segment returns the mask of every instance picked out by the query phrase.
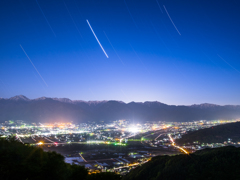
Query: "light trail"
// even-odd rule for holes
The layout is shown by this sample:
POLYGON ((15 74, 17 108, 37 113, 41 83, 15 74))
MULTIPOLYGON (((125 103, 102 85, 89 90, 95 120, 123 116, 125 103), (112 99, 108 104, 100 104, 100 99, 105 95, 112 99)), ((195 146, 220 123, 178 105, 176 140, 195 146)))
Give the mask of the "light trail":
POLYGON ((82 153, 79 153, 80 157, 86 162, 87 162, 83 157, 81 154, 82 153))
POLYGON ((56 35, 53 30, 45 15, 40 6, 37 0, 36 1, 36 2, 38 6, 46 21, 51 30, 55 37, 56 37, 56 35))
POLYGON ((131 13, 125 0, 124 1, 124 2, 129 13, 137 29, 139 30, 139 29, 131 13))
POLYGON ((32 136, 30 137, 35 141, 36 141, 32 136))
POLYGON ((179 34, 180 36, 181 34, 175 25, 168 12, 165 6, 163 5, 164 8, 167 14, 173 25, 179 34))
MULTIPOLYGON (((126 144, 124 143, 108 142, 107 141, 105 142, 106 141, 100 142, 91 141, 93 142, 90 141, 86 142, 55 142, 50 140, 46 138, 44 139, 46 139, 52 142, 48 143, 50 142, 42 142, 42 144, 49 145, 53 145, 68 144, 84 144, 88 145, 95 144, 99 144, 110 145, 108 144, 119 146, 126 146, 126 144)), ((32 142, 32 145, 38 145, 38 143, 33 144, 32 142)), ((36 140, 32 138, 35 142, 36 140)))
POLYGON ((108 58, 109 58, 107 54, 101 44, 93 30, 88 20, 86 20, 92 32, 96 39, 102 50, 106 56, 108 58))
POLYGON ((131 47, 133 51, 137 57, 140 61, 141 63, 149 74, 150 74, 150 72, 145 65, 141 59, 138 55, 137 53, 130 43, 129 44, 131 47))
POLYGON ((114 170, 119 169, 120 169, 128 167, 137 166, 145 163, 151 160, 148 160, 140 163, 136 163, 124 166, 119 167, 117 168, 113 168, 114 170))
POLYGON ((158 134, 160 135, 156 137, 155 140, 156 141, 162 134, 158 134))
MULTIPOLYGON (((141 142, 144 146, 146 144, 142 143, 145 142, 147 144, 145 141, 144 138, 153 134, 148 134, 144 136, 141 138, 141 142)), ((148 144, 148 145, 153 146, 149 144, 148 144)))
POLYGON ((40 77, 43 81, 47 87, 48 87, 47 83, 45 81, 35 66, 25 51, 21 44, 20 45, 20 46, 23 51, 27 57, 29 61, 30 61, 32 65, 35 69, 40 77))
POLYGON ((55 142, 51 140, 46 137, 44 137, 45 139, 53 143, 55 143, 55 142))
POLYGON ((72 18, 70 19, 74 22, 73 23, 77 30, 80 36, 82 37, 82 35, 79 30, 70 12, 67 6, 63 0, 63 2, 68 12, 70 17, 72 18))
POLYGON ((7 89, 5 84, 0 78, 1 85, 2 83, 2 88, 7 91, 7 89))
POLYGON ((121 91, 124 95, 126 97, 127 99, 127 97, 123 90, 121 88, 121 91))
POLYGON ((168 134, 169 137, 171 142, 172 142, 172 146, 173 146, 183 151, 184 153, 188 154, 190 153, 186 151, 186 150, 179 146, 175 145, 175 143, 172 137, 171 138, 171 134, 168 134))
POLYGON ((159 8, 163 14, 163 12, 162 9, 159 4, 157 0, 156 1, 157 3, 159 8))
POLYGON ((105 32, 103 31, 105 35, 113 49, 119 59, 123 65, 125 65, 119 56, 112 44, 105 32))
POLYGON ((239 74, 240 72, 240 71, 239 71, 231 65, 219 55, 217 54, 219 57, 221 59, 233 69, 236 70, 239 74))
POLYGON ((151 21, 151 23, 152 25, 154 30, 157 35, 157 36, 161 41, 165 47, 169 52, 171 55, 172 53, 170 49, 169 49, 161 37, 158 33, 155 27, 151 21))
POLYGON ((20 137, 16 134, 16 138, 23 144, 24 144, 20 137))

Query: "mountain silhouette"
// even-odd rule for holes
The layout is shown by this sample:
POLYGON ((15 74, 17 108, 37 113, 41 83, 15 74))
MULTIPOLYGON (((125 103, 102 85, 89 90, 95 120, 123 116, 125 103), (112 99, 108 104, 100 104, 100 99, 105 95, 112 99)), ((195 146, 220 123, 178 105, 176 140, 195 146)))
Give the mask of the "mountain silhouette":
POLYGON ((0 123, 9 120, 22 120, 30 122, 59 122, 72 121, 77 123, 91 121, 95 121, 97 122, 102 121, 106 122, 115 120, 124 119, 131 120, 135 122, 152 121, 182 122, 197 120, 206 120, 229 119, 235 119, 240 118, 240 105, 227 105, 223 106, 205 103, 197 105, 185 106, 168 105, 157 101, 151 102, 135 102, 125 103, 121 101, 90 101, 72 100, 65 98, 51 98, 43 97, 35 99, 30 99, 22 95, 6 99, 0 97, 0 123))

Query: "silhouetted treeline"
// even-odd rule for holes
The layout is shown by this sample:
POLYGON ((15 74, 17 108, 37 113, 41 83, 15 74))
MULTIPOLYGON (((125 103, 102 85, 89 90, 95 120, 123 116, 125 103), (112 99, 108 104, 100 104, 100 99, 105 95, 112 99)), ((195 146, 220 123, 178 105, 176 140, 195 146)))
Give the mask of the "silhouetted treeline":
MULTIPOLYGON (((208 149, 198 151, 192 154, 186 155, 185 154, 173 156, 159 156, 152 158, 152 160, 147 163, 132 170, 130 173, 123 177, 123 180, 159 180, 157 179, 166 180, 203 180, 240 179, 240 175, 239 171, 240 167, 240 148, 230 147, 222 147, 224 148, 208 149)), ((73 180, 77 179, 84 180, 121 180, 120 176, 113 173, 103 173, 88 175, 88 170, 81 166, 68 164, 64 162, 64 157, 56 152, 44 152, 41 148, 23 145, 23 144, 14 140, 6 140, 0 139, 0 179, 9 180, 15 179, 24 180, 38 179, 45 180, 51 179, 64 180, 64 179, 73 180)))
POLYGON ((240 142, 240 122, 235 122, 237 123, 232 123, 220 125, 209 128, 203 129, 196 131, 190 132, 187 134, 183 135, 181 139, 176 140, 176 143, 180 145, 185 144, 192 143, 198 141, 198 143, 223 143, 224 141, 228 141, 228 138, 230 138, 234 141, 240 142))
POLYGON ((5 180, 27 180, 25 179, 32 180, 55 180, 78 180, 76 179, 85 180, 92 180, 99 179, 97 180, 106 179, 120 179, 120 176, 113 173, 101 173, 94 175, 88 175, 88 170, 84 166, 72 165, 68 164, 64 162, 64 157, 56 152, 44 152, 41 148, 24 145, 22 143, 18 142, 13 139, 5 140, 0 138, 0 179, 5 180))
POLYGON ((133 170, 122 179, 125 180, 186 180, 225 180, 229 179, 234 180, 240 179, 240 175, 239 171, 240 167, 240 148, 230 147, 222 147, 224 148, 208 149, 198 151, 192 154, 187 155, 185 154, 173 156, 159 156, 152 158, 152 160, 145 164, 133 170))

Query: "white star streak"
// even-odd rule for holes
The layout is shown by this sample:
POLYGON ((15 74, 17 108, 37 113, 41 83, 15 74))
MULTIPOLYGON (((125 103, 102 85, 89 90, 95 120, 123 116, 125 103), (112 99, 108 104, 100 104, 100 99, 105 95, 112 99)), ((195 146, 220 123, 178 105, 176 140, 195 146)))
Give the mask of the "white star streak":
POLYGON ((47 87, 48 87, 47 83, 45 81, 35 66, 27 54, 24 49, 21 45, 20 43, 20 46, 23 51, 27 57, 29 61, 30 61, 32 65, 35 69, 40 77, 43 81, 47 87))
POLYGON ((113 46, 105 32, 103 31, 105 35, 113 49, 119 59, 123 65, 124 65, 123 61, 121 59, 113 46))
POLYGON ((127 97, 123 90, 121 88, 121 91, 124 95, 126 97, 127 99, 127 97))
POLYGON ((66 4, 65 5, 65 1, 64 4, 73 22, 73 23, 75 26, 77 30, 81 37, 82 37, 82 36, 73 18, 66 4))
POLYGON ((219 57, 221 59, 233 69, 237 71, 239 74, 240 72, 240 71, 235 68, 225 60, 219 55, 217 54, 219 57))
POLYGON ((124 1, 124 2, 131 17, 137 29, 139 29, 130 11, 125 0, 124 1))
POLYGON ((108 59, 108 56, 101 44, 93 30, 88 20, 86 20, 92 32, 100 46, 102 50, 108 59))
POLYGON ((164 8, 168 16, 176 30, 179 34, 180 36, 181 34, 175 25, 168 12, 165 6, 163 5, 164 8))
POLYGON ((45 15, 40 6, 37 0, 36 1, 36 2, 38 6, 46 21, 51 30, 55 37, 56 37, 56 35, 53 30, 45 15))
POLYGON ((162 9, 157 0, 156 1, 157 3, 159 8, 163 14, 163 12, 162 9))

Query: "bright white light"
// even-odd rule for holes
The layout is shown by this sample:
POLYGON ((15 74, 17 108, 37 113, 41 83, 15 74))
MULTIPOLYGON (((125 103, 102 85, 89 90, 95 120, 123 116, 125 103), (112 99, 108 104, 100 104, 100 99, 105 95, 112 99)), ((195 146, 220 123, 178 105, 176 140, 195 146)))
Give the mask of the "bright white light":
POLYGON ((139 132, 139 129, 136 127, 130 127, 129 126, 128 131, 134 133, 139 132))
POLYGON ((42 143, 44 142, 40 142, 36 144, 41 145, 44 144, 42 143))

